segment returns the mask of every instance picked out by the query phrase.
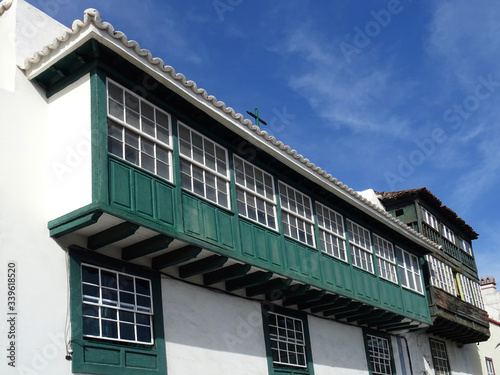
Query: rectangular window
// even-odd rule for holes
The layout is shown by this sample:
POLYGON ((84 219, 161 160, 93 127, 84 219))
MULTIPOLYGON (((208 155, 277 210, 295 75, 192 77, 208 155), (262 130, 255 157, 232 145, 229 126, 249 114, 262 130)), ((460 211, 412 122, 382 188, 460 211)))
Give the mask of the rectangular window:
POLYGON ((309 375, 313 373, 313 364, 307 321, 307 315, 299 312, 286 310, 278 306, 262 305, 264 334, 266 339, 266 350, 270 374, 281 375, 287 374, 294 375, 309 375))
POLYGON ((487 375, 495 375, 495 373, 493 365, 493 360, 490 358, 486 358, 486 363, 487 375))
POLYGON ((314 237, 314 223, 312 213, 311 199, 307 196, 280 181, 279 186, 280 201, 282 213, 282 217, 284 234, 308 245, 313 247, 315 246, 314 237))
POLYGON ((401 281, 401 285, 406 288, 413 290, 419 293, 423 294, 422 282, 421 279, 419 263, 417 257, 402 249, 396 246, 396 252, 399 268, 399 277, 401 281))
POLYGON ((459 241, 460 249, 468 254, 472 256, 472 250, 471 246, 468 242, 461 238, 459 238, 459 241))
POLYGON ((432 355, 435 372, 436 375, 450 375, 450 368, 447 355, 445 343, 437 340, 430 339, 431 353, 432 355))
POLYGON ((258 168, 239 157, 234 155, 234 166, 238 206, 238 213, 243 216, 273 229, 276 229, 276 203, 273 179, 271 175, 258 168))
POLYGON ((442 289, 456 297, 457 293, 453 276, 453 271, 449 266, 430 255, 425 255, 428 262, 431 278, 431 284, 436 287, 442 289))
POLYGON ((229 193, 229 174, 227 150, 209 139, 179 122, 179 145, 181 177, 181 183, 182 187, 190 191, 226 208, 230 208, 229 193))
POLYGON ((83 336, 125 342, 147 344, 153 344, 152 326, 153 310, 151 284, 150 280, 82 263, 81 269, 82 281, 82 300, 83 336))
POLYGON ((379 236, 374 234, 374 248, 377 259, 378 272, 379 276, 392 282, 397 283, 396 266, 396 262, 393 248, 392 244, 379 236))
POLYGON ((385 335, 381 336, 364 332, 365 342, 370 372, 371 375, 393 375, 393 362, 391 346, 389 341, 390 337, 385 335))
POLYGON ((462 274, 458 273, 457 275, 462 299, 463 300, 475 306, 484 310, 484 305, 480 288, 479 284, 471 280, 462 274))
POLYGON ((453 231, 444 225, 443 226, 443 235, 446 239, 454 244, 455 244, 455 235, 453 231))
POLYGON ((351 251, 352 261, 355 266, 363 269, 371 273, 374 273, 373 265, 371 245, 370 232, 364 228, 349 220, 347 220, 347 228, 349 240, 351 251))
POLYGON ((422 213, 423 221, 425 222, 438 232, 439 228, 439 225, 437 220, 435 216, 433 215, 428 211, 424 208, 422 206, 422 213))
POLYGON ((108 145, 108 152, 172 182, 172 148, 170 115, 137 95, 112 81, 108 80, 107 85, 108 145))
POLYGON ((326 253, 344 261, 347 261, 347 256, 345 246, 345 233, 342 214, 341 215, 334 211, 319 203, 316 203, 316 210, 320 235, 321 250, 326 253))

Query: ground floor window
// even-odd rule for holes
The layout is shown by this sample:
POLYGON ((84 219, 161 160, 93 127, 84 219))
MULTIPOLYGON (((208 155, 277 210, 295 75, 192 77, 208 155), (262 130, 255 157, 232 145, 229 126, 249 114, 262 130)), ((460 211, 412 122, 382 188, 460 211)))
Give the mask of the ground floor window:
POLYGON ((79 248, 70 247, 69 252, 70 274, 71 345, 72 352, 72 373, 136 375, 157 375, 166 373, 166 357, 164 337, 160 273, 79 248))
POLYGON ((263 310, 264 325, 264 329, 266 337, 266 344, 271 374, 312 374, 312 358, 311 354, 306 315, 295 312, 289 311, 276 307, 265 306, 263 310))
POLYGON ((486 358, 486 363, 487 375, 495 375, 495 373, 493 365, 493 360, 490 358, 486 358))
POLYGON ((430 341, 431 351, 435 372, 436 375, 450 375, 450 368, 445 343, 443 342, 431 339, 430 341))
POLYGON ((364 335, 370 374, 375 375, 390 375, 394 374, 394 367, 391 344, 390 341, 390 336, 381 333, 368 331, 364 331, 364 335))

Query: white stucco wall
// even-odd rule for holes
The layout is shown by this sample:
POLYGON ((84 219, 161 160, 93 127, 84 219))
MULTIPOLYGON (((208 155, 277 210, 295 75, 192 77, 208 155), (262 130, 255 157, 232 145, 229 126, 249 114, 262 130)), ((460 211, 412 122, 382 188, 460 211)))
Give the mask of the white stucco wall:
POLYGON ((255 375, 268 373, 264 336, 262 326, 261 308, 259 303, 190 285, 170 278, 163 278, 162 287, 168 373, 169 375, 192 374, 216 375, 227 374, 255 375))
POLYGON ((2 351, 0 358, 0 373, 5 375, 16 374, 70 374, 70 364, 65 358, 64 336, 67 306, 67 292, 65 254, 48 235, 47 224, 50 219, 48 212, 49 184, 48 175, 48 127, 46 98, 24 76, 17 67, 14 71, 15 92, 0 89, 0 125, 2 129, 0 140, 0 274, 0 298, 3 302, 0 323, 0 347, 2 351), (12 260, 16 265, 16 309, 15 340, 16 368, 8 366, 6 353, 11 344, 7 334, 10 329, 7 323, 7 266, 12 260))
POLYGON ((50 178, 50 218, 54 219, 91 203, 92 199, 91 152, 91 128, 90 75, 87 74, 49 99, 48 118, 49 170, 47 171, 50 178))

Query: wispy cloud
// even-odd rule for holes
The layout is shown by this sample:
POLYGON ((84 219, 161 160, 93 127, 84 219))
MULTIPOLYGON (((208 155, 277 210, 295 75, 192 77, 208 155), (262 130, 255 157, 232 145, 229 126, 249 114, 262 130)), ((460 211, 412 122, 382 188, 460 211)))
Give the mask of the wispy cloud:
POLYGON ((294 30, 286 42, 286 52, 295 58, 304 60, 307 64, 302 70, 290 72, 289 86, 300 95, 306 98, 313 109, 336 129, 349 129, 356 133, 369 132, 379 132, 396 137, 406 137, 409 133, 410 122, 403 117, 398 115, 398 108, 409 95, 403 87, 410 88, 411 84, 402 85, 389 61, 379 65, 373 64, 365 64, 362 59, 356 64, 348 65, 340 51, 333 48, 339 45, 333 41, 325 42, 323 38, 318 38, 315 32, 309 29, 303 28, 294 30))

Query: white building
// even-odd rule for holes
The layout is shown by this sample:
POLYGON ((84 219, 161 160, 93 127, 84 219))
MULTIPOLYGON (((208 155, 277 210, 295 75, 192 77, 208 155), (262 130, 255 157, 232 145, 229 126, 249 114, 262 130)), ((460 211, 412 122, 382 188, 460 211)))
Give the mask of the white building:
POLYGON ((344 185, 222 104, 103 21, 96 10, 86 10, 84 18, 67 28, 22 0, 0 1, 0 123, 3 135, 0 142, 2 193, 0 197, 0 263, 5 275, 0 297, 7 304, 1 324, 2 374, 290 374, 475 374, 476 344, 465 344, 463 333, 458 341, 426 333, 433 325, 429 307, 429 281, 425 277, 425 256, 439 250, 439 246, 344 185), (252 152, 250 156, 235 147, 243 141, 252 152))

